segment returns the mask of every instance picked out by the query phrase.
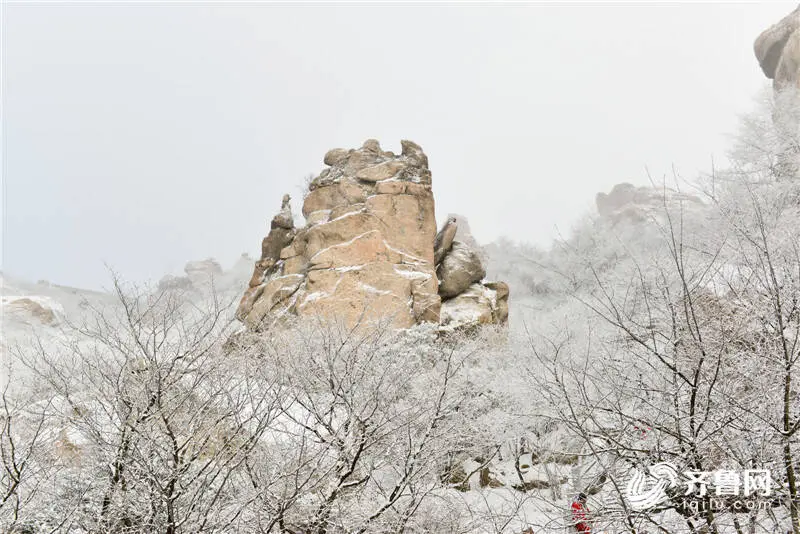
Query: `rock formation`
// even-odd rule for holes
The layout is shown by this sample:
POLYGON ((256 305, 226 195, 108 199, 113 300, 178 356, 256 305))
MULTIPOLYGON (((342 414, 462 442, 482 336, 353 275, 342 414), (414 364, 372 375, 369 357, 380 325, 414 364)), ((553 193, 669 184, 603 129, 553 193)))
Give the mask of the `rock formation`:
POLYGON ((170 274, 166 275, 159 280, 156 291, 161 292, 177 292, 194 301, 201 302, 205 299, 212 296, 226 302, 241 296, 242 285, 246 285, 251 276, 254 261, 252 257, 245 253, 238 258, 230 268, 224 269, 217 260, 211 258, 186 262, 184 269, 184 275, 178 276, 170 274))
POLYGON ((772 113, 772 119, 777 139, 773 141, 778 161, 774 165, 772 172, 779 179, 800 177, 800 151, 796 142, 800 136, 800 70, 800 6, 778 22, 760 34, 754 44, 755 55, 764 74, 773 81, 774 99, 772 113))
POLYGON ((465 323, 504 323, 507 317, 507 287, 499 289, 480 282, 486 274, 478 255, 454 239, 457 229, 453 218, 437 236, 431 177, 427 157, 418 145, 410 141, 401 141, 402 154, 383 151, 376 140, 367 140, 360 149, 332 149, 323 157, 327 167, 311 182, 303 203, 304 228, 295 228, 287 195, 262 244, 262 252, 236 314, 250 329, 262 330, 287 317, 316 315, 339 320, 351 326, 363 320, 387 319, 398 329, 422 323, 439 323, 443 306, 448 309, 457 308, 457 313, 448 313, 448 324, 454 325, 454 317, 465 323), (467 295, 460 301, 455 300, 462 294, 467 295))
POLYGON ((442 229, 438 232, 434 241, 434 264, 437 268, 440 265, 446 254, 450 253, 458 227, 455 217, 450 216, 442 229))
POLYGON ((167 290, 201 290, 209 287, 222 276, 223 271, 219 263, 212 258, 196 261, 188 261, 184 268, 185 276, 166 275, 159 280, 158 289, 162 291, 167 290))
POLYGON ((480 282, 486 275, 484 267, 477 253, 466 245, 459 241, 454 241, 450 249, 437 268, 437 276, 439 280, 439 294, 444 298, 453 298, 464 292, 474 283, 480 282))
POLYGON ((773 86, 776 91, 791 87, 797 88, 800 80, 800 21, 800 6, 780 21, 760 34, 754 44, 754 51, 762 70, 768 79, 773 80, 773 86))
POLYGON ((702 202, 699 198, 668 188, 658 188, 643 186, 638 187, 628 183, 620 183, 615 185, 609 193, 599 192, 596 196, 596 205, 598 212, 602 217, 607 218, 615 223, 623 220, 634 221, 644 221, 654 213, 663 212, 665 202, 671 205, 683 202, 702 206, 702 202))
POLYGON ((448 215, 448 219, 454 219, 457 227, 454 239, 459 241, 469 247, 476 252, 485 266, 488 262, 489 258, 484 247, 480 245, 472 234, 468 219, 462 215, 452 213, 448 215))
POLYGON ((216 260, 210 258, 202 261, 191 261, 186 264, 184 271, 191 282, 195 286, 201 286, 204 284, 209 284, 222 275, 223 271, 220 265, 216 260))
POLYGON ((465 291, 453 298, 443 302, 441 313, 441 326, 443 331, 450 331, 471 328, 479 325, 494 324, 505 324, 508 319, 508 306, 509 286, 504 282, 472 283, 465 291))

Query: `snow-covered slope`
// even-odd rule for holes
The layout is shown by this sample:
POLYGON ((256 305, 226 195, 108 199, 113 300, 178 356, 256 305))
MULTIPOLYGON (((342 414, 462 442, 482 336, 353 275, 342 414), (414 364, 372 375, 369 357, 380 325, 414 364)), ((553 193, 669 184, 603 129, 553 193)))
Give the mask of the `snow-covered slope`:
MULTIPOLYGON (((8 380, 10 359, 6 356, 17 346, 24 346, 33 342, 56 343, 70 340, 69 325, 77 325, 98 311, 108 311, 120 306, 119 301, 112 291, 98 291, 53 284, 46 281, 33 282, 1 272, 0 277, 0 356, 3 364, 0 370, 0 386, 8 380)), ((191 298, 201 300, 214 292, 223 306, 230 308, 231 317, 242 289, 246 286, 253 260, 243 254, 228 270, 224 270, 212 259, 187 263, 185 276, 166 276, 158 283, 147 287, 146 291, 154 292, 176 290, 187 291, 191 298)), ((14 373, 23 371, 15 368, 14 373)))

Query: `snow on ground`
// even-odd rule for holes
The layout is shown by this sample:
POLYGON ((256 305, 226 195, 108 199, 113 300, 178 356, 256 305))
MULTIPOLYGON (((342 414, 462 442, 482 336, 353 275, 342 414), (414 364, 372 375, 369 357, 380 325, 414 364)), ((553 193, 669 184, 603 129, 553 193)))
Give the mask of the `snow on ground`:
MULTIPOLYGON (((9 351, 16 347, 40 341, 53 346, 69 339, 65 327, 69 324, 79 324, 97 310, 110 311, 118 307, 119 303, 111 291, 99 291, 77 288, 55 284, 42 280, 34 283, 0 272, 0 365, 0 388, 7 383, 10 373, 16 374, 25 371, 17 367, 10 369, 9 351)), ((217 292, 221 305, 229 307, 231 318, 235 306, 252 272, 253 260, 243 254, 229 270, 213 276, 213 284, 203 284, 199 287, 190 288, 198 300, 208 295, 212 288, 217 292)), ((152 289, 157 290, 154 283, 152 289)))

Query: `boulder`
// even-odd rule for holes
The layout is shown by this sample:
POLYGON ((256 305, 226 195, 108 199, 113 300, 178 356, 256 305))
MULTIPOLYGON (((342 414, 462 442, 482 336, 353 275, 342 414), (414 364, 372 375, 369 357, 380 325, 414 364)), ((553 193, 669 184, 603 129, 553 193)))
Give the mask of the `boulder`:
POLYGON ((509 286, 506 282, 498 281, 486 282, 483 285, 488 289, 495 292, 494 301, 494 308, 493 312, 494 318, 494 322, 498 324, 503 324, 507 323, 509 312, 508 300, 510 292, 509 286))
POLYGON ((376 182, 386 180, 393 177, 407 166, 402 161, 394 160, 390 160, 363 169, 356 173, 355 177, 360 180, 370 182, 376 182))
POLYGON ((324 157, 324 163, 330 166, 343 164, 347 159, 349 157, 350 151, 346 149, 336 148, 337 149, 332 149, 327 152, 324 157))
POLYGON ((290 206, 290 197, 287 193, 283 198, 280 212, 274 216, 271 222, 271 229, 281 228, 282 229, 294 229, 294 224, 293 217, 290 206))
POLYGON ((384 155, 377 140, 369 139, 363 143, 362 148, 350 152, 349 156, 346 163, 341 169, 341 173, 349 177, 353 177, 360 171, 365 168, 372 166, 385 161, 384 155))
POLYGON ((800 6, 784 18, 760 34, 754 44, 754 51, 762 71, 768 79, 773 80, 773 85, 776 90, 791 86, 797 87, 800 68, 800 34, 798 30, 800 26, 800 6))
POLYGON ((510 292, 508 284, 504 282, 499 281, 487 282, 483 284, 491 290, 495 291, 497 299, 507 300, 510 292))
POLYGON ((481 325, 493 324, 494 292, 482 285, 477 283, 472 285, 465 291, 451 299, 442 302, 440 320, 443 331, 464 330, 481 325))
POLYGON ((59 303, 48 297, 36 296, 2 296, 2 314, 4 318, 30 324, 33 322, 48 326, 57 325, 64 314, 63 308, 59 303))
POLYGON ((439 294, 445 299, 455 297, 464 292, 474 283, 478 282, 484 278, 486 273, 479 256, 474 250, 459 241, 454 241, 450 251, 445 256, 437 270, 439 282, 439 294))
POLYGON ((382 155, 382 150, 379 141, 375 139, 368 139, 362 144, 361 151, 362 153, 366 153, 374 155, 382 155))
POLYGON ((484 265, 487 265, 489 260, 487 252, 478 242, 471 232, 471 228, 468 220, 465 216, 455 213, 448 214, 448 219, 454 219, 457 227, 454 239, 457 240, 471 248, 480 258, 484 265))

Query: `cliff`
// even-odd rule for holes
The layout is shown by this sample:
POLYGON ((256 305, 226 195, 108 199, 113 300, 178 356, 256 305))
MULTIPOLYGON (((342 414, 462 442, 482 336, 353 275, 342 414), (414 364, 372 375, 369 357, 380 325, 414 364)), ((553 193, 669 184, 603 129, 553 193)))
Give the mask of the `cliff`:
POLYGON ((263 240, 261 257, 255 263, 253 275, 237 310, 237 317, 253 330, 262 330, 289 316, 320 316, 342 321, 349 326, 365 321, 388 319, 395 328, 404 328, 423 323, 441 324, 445 330, 480 324, 504 324, 508 314, 508 286, 501 282, 484 282, 485 271, 480 253, 471 244, 471 236, 465 233, 463 242, 456 239, 459 224, 451 217, 437 234, 431 174, 426 156, 420 146, 410 141, 401 141, 402 154, 383 151, 376 140, 367 140, 360 149, 332 149, 323 158, 327 166, 309 185, 301 208, 306 223, 301 229, 295 226, 288 195, 284 196, 281 210, 271 221, 269 234, 263 240))

